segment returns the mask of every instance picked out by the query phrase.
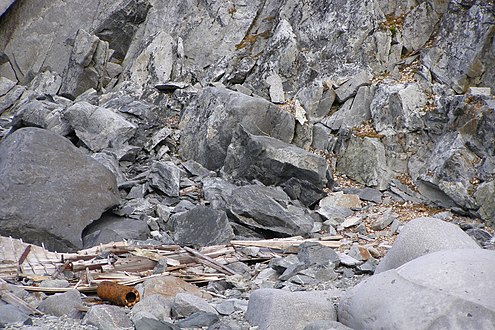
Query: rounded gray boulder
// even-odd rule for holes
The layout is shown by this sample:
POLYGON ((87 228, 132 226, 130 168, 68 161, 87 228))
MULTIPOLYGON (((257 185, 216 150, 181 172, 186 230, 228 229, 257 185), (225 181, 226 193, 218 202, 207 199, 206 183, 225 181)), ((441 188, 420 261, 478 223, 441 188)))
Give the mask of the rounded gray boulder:
POLYGON ((404 226, 392 247, 381 261, 375 270, 375 274, 383 272, 387 270, 399 267, 407 262, 426 254, 442 250, 467 248, 470 249, 480 248, 476 242, 456 225, 435 218, 423 217, 414 219, 409 222, 404 226))
POLYGON ((338 308, 338 318, 340 322, 354 329, 485 329, 495 329, 495 279, 492 274, 495 269, 495 252, 481 249, 455 249, 435 252, 413 260, 400 267, 373 276, 347 292, 342 298, 338 308))

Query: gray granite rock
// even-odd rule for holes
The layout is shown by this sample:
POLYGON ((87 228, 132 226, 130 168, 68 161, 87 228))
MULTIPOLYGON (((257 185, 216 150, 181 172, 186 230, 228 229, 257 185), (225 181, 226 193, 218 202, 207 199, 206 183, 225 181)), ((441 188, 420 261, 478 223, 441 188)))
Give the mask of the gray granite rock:
POLYGON ((83 320, 88 324, 96 326, 99 329, 125 329, 127 330, 134 329, 134 325, 129 317, 126 313, 124 308, 111 305, 95 305, 90 307, 83 320))
POLYGON ((424 125, 419 113, 422 107, 426 105, 426 96, 417 83, 408 84, 388 85, 387 84, 379 85, 370 106, 371 114, 376 131, 384 135, 391 135, 397 132, 406 132, 415 131, 421 129, 424 125))
POLYGON ((332 320, 319 320, 311 323, 306 326, 305 326, 303 330, 350 330, 352 329, 348 327, 339 322, 332 320))
POLYGON ((495 282, 490 274, 495 265, 495 252, 479 249, 457 249, 439 251, 420 257, 404 264, 399 268, 390 270, 371 277, 344 294, 339 304, 338 311, 339 321, 354 329, 373 329, 377 328, 388 329, 440 329, 445 328, 476 329, 492 329, 495 321, 495 298, 489 293, 495 289, 495 282))
POLYGON ((193 159, 209 169, 216 170, 223 166, 225 158, 235 130, 238 124, 242 124, 245 129, 251 134, 268 135, 286 142, 291 142, 294 132, 294 118, 289 114, 279 109, 269 102, 259 98, 249 97, 243 94, 224 89, 206 88, 195 104, 191 105, 185 110, 181 120, 180 127, 182 131, 180 147, 180 154, 187 159, 193 159))
POLYGON ((82 318, 83 316, 81 309, 83 306, 83 302, 80 294, 78 290, 73 289, 66 292, 62 294, 57 294, 49 297, 42 301, 38 308, 41 312, 48 314, 58 316, 66 315, 73 318, 82 318))
POLYGON ((257 326, 261 329, 271 330, 280 329, 304 329, 304 327, 316 319, 336 320, 336 313, 332 301, 332 293, 324 291, 314 292, 290 292, 282 290, 272 289, 258 289, 253 292, 250 297, 247 311, 245 316, 251 325, 257 326), (297 310, 294 306, 298 306, 297 310))
POLYGON ((306 267, 315 266, 325 266, 329 267, 331 264, 336 265, 340 262, 339 256, 337 254, 332 248, 328 247, 322 245, 317 242, 305 242, 299 246, 299 250, 297 255, 299 260, 304 263, 306 267))
POLYGON ((462 248, 471 249, 480 248, 474 240, 473 240, 456 225, 433 218, 417 218, 407 223, 400 232, 399 236, 385 256, 380 262, 375 272, 377 274, 400 266, 409 261, 419 257, 436 251, 462 248))
POLYGON ((474 196, 478 205, 481 205, 478 211, 482 219, 486 220, 490 224, 495 224, 495 205, 493 202, 495 199, 495 180, 490 181, 482 183, 477 189, 474 196))
POLYGON ((60 91, 61 95, 73 99, 84 92, 90 89, 101 91, 105 74, 105 68, 109 55, 109 47, 107 42, 101 40, 96 36, 89 33, 82 29, 79 29, 75 37, 74 44, 69 62, 63 74, 63 79, 60 91))
POLYGON ((372 75, 369 71, 363 70, 337 88, 335 91, 336 95, 338 101, 342 103, 348 99, 356 94, 358 90, 361 86, 368 85, 371 83, 372 75))
POLYGON ((219 321, 219 317, 217 313, 213 313, 201 311, 194 313, 186 318, 178 321, 177 326, 182 329, 190 329, 208 327, 208 328, 219 321))
POLYGON ((493 19, 492 6, 485 6, 479 0, 468 3, 456 2, 449 6, 440 23, 440 33, 434 42, 433 47, 424 53, 421 60, 441 82, 446 83, 458 93, 466 92, 467 87, 480 85, 495 88, 494 81, 495 72, 492 57, 488 55, 491 51, 483 45, 490 39, 491 31, 491 25, 486 23, 493 19), (470 24, 463 24, 463 22, 470 22, 470 24))
POLYGON ((225 211, 212 209, 211 207, 199 205, 188 211, 172 215, 170 219, 172 227, 174 241, 178 244, 183 245, 205 246, 212 245, 227 244, 234 238, 234 234, 227 217, 225 211))
POLYGON ((21 238, 25 241, 41 245, 42 242, 49 250, 64 251, 83 248, 81 234, 84 228, 93 221, 98 219, 104 211, 118 203, 119 199, 114 175, 95 160, 83 154, 66 139, 48 131, 36 128, 24 128, 14 132, 0 144, 0 173, 0 185, 4 191, 10 191, 6 198, 0 199, 0 217, 2 224, 0 232, 4 235, 21 238))

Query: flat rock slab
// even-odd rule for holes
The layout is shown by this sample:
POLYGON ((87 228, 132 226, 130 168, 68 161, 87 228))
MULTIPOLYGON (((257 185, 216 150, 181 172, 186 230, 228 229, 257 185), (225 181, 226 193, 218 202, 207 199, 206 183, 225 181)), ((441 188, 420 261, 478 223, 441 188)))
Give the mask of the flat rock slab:
POLYGON ((49 131, 36 128, 24 128, 14 132, 0 143, 0 191, 4 192, 0 198, 0 234, 17 238, 21 238, 25 241, 39 245, 43 242, 47 249, 61 252, 82 248, 82 232, 85 227, 99 218, 104 211, 117 204, 119 200, 115 176, 106 168, 95 160, 81 152, 66 139, 49 131))
POLYGON ((104 214, 100 219, 94 222, 86 228, 83 234, 83 238, 84 248, 88 248, 94 246, 111 242, 121 241, 125 239, 130 240, 146 240, 150 233, 147 223, 145 221, 122 217, 111 214, 104 214))
POLYGON ((371 277, 349 291, 342 297, 338 310, 339 321, 354 329, 493 329, 495 322, 495 281, 493 277, 495 266, 495 252, 481 249, 455 249, 435 252, 413 260, 396 269, 390 270, 371 277))
POLYGON ((477 243, 457 226, 434 218, 417 218, 407 223, 401 231, 397 239, 394 243, 392 247, 381 261, 377 267, 375 273, 379 273, 391 269, 396 268, 409 261, 426 254, 441 250, 464 248, 473 249, 480 248, 477 243))
POLYGON ((158 294, 168 298, 173 298, 179 293, 190 293, 207 299, 212 297, 208 297, 208 294, 202 292, 198 287, 183 280, 179 278, 172 276, 158 276, 160 277, 151 278, 144 281, 144 292, 143 299, 151 295, 158 294))
POLYGON ((292 292, 276 289, 258 289, 251 294, 245 316, 250 324, 264 330, 274 330, 285 329, 302 330, 307 325, 315 320, 323 319, 336 321, 336 312, 333 305, 332 299, 332 295, 325 291, 299 292, 292 292))

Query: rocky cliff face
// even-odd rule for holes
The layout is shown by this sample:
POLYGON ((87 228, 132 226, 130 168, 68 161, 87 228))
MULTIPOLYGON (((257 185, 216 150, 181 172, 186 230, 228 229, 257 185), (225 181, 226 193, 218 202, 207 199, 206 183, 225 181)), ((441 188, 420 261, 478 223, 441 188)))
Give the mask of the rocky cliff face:
MULTIPOLYGON (((181 154, 215 170, 221 168, 237 122, 251 127, 251 133, 270 135, 303 148, 314 148, 337 156, 336 166, 341 172, 366 185, 386 191, 397 176, 408 176, 424 200, 493 221, 492 194, 494 182, 493 119, 494 104, 491 95, 495 79, 493 40, 495 30, 493 4, 489 1, 411 1, 406 3, 391 1, 330 1, 323 3, 301 3, 297 1, 260 1, 250 2, 118 1, 111 4, 97 0, 70 3, 53 1, 38 3, 36 8, 28 1, 17 1, 2 15, 0 44, 4 50, 0 74, 20 85, 5 87, 2 111, 15 113, 20 103, 26 103, 28 93, 19 91, 26 85, 38 92, 74 98, 91 88, 103 95, 121 93, 158 107, 161 117, 180 115, 183 132, 181 154), (297 119, 295 128, 279 115, 260 109, 276 106, 262 103, 263 98, 276 104, 297 119), (280 124, 286 131, 265 131, 254 121, 254 117, 272 125, 280 124), (225 95, 202 89, 209 85, 234 90, 225 95), (166 82, 179 82, 175 85, 159 87, 166 82), (245 117, 244 111, 249 112, 253 118, 245 117)), ((77 130, 70 111, 62 111, 69 122, 77 130)))
MULTIPOLYGON (((85 241, 94 244, 124 235, 115 226, 117 216, 133 227, 132 238, 148 236, 148 229, 135 223, 146 221, 154 239, 164 242, 187 242, 192 245, 223 244, 233 237, 266 238, 316 233, 323 228, 336 231, 330 220, 349 218, 361 205, 340 209, 342 205, 321 206, 323 196, 344 190, 337 178, 347 177, 360 186, 361 200, 380 202, 381 196, 400 203, 441 207, 495 227, 495 57, 495 5, 493 1, 423 0, 357 0, 301 1, 292 0, 216 1, 100 0, 46 1, 17 0, 0 2, 0 185, 10 196, 0 198, 0 224, 0 235, 17 235, 12 226, 16 221, 38 221, 41 227, 29 227, 29 239, 38 244, 47 239, 61 239, 57 248, 79 249, 85 241), (43 156, 27 160, 15 155, 19 136, 28 134, 34 142, 48 134, 30 127, 44 128, 79 148, 56 149, 58 162, 43 177, 53 176, 69 154, 78 159, 75 177, 67 181, 40 179, 34 175, 36 166, 45 169, 43 156), (36 209, 19 211, 26 191, 12 188, 14 174, 34 187, 57 191, 54 202, 76 223, 70 237, 58 227, 61 222, 50 215, 34 220, 36 209), (97 186, 100 206, 92 193, 83 193, 77 199, 84 207, 63 202, 85 177, 97 186), (193 233, 198 215, 218 231, 193 233), (31 162, 28 173, 12 173, 13 161, 31 162), (99 242, 98 233, 109 218, 106 235, 99 242), (365 191, 374 191, 378 198, 365 199, 365 191), (106 177, 112 171, 118 186, 106 177), (40 229, 44 235, 32 235, 40 229)), ((49 203, 42 204, 48 215, 54 212, 49 203)), ((44 143, 43 148, 56 147, 54 143, 44 143)))

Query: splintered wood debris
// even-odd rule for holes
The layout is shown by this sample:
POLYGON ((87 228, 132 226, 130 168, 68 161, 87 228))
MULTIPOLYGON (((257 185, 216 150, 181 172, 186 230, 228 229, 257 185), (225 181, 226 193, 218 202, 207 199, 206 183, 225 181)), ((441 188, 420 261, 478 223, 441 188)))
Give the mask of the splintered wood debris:
POLYGON ((316 241, 323 245, 338 248, 342 236, 328 236, 317 239, 305 239, 299 236, 287 238, 252 241, 232 241, 227 245, 209 246, 197 250, 176 245, 133 245, 127 242, 114 242, 72 253, 61 253, 51 252, 42 247, 26 243, 19 239, 0 236, 0 279, 23 279, 23 290, 51 293, 62 292, 72 289, 77 289, 82 292, 94 292, 98 284, 104 281, 112 281, 126 285, 134 285, 152 277, 166 275, 176 276, 193 283, 202 283, 221 280, 237 273, 228 266, 234 262, 261 262, 290 253, 297 253, 299 244, 309 241, 316 241), (64 278, 72 282, 72 286, 68 288, 54 288, 40 287, 35 285, 43 280, 64 278))

